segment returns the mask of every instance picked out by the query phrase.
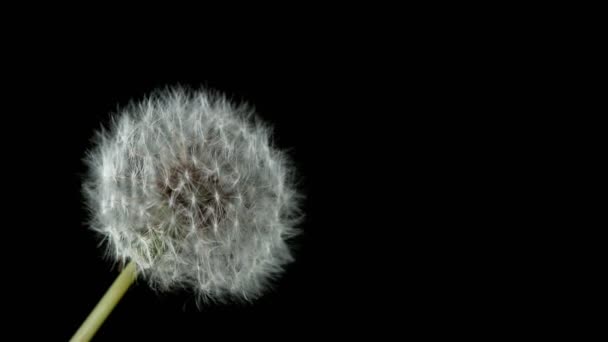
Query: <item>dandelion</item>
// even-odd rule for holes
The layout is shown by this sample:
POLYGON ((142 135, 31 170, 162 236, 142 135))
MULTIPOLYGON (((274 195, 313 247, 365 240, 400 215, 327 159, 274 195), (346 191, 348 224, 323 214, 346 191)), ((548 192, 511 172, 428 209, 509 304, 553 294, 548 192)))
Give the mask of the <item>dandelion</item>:
POLYGON ((298 218, 298 194, 295 189, 292 167, 284 154, 273 147, 268 126, 262 123, 247 105, 234 105, 222 95, 205 91, 186 91, 182 87, 158 92, 139 103, 133 103, 116 115, 109 129, 98 133, 95 147, 86 157, 89 173, 83 186, 91 216, 90 226, 103 237, 108 255, 117 262, 130 265, 124 269, 134 274, 126 278, 127 288, 136 274, 147 280, 150 285, 159 290, 186 288, 193 290, 201 301, 252 300, 262 293, 270 279, 280 274, 284 266, 293 259, 286 240, 295 235, 298 218))

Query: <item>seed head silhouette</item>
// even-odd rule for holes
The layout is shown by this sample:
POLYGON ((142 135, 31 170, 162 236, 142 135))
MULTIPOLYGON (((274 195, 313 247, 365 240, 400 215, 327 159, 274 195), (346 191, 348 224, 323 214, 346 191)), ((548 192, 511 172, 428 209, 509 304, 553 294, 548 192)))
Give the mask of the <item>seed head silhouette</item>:
POLYGON ((224 95, 203 90, 194 91, 175 88, 157 92, 139 103, 133 103, 118 113, 107 130, 101 130, 97 136, 95 146, 86 157, 89 173, 83 185, 91 215, 91 227, 102 235, 109 256, 119 263, 135 262, 137 273, 158 289, 190 288, 204 301, 229 299, 250 300, 260 295, 270 279, 279 274, 292 257, 287 240, 297 233, 299 196, 294 185, 293 169, 285 154, 273 147, 268 126, 262 123, 248 106, 232 104, 224 95))

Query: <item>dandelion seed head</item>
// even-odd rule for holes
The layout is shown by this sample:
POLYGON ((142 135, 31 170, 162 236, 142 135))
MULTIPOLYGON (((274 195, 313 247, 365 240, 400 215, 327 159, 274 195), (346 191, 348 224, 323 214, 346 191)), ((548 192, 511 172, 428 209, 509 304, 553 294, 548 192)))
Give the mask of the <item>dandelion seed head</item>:
POLYGON ((272 146, 268 126, 263 125, 248 106, 231 104, 224 96, 206 91, 192 91, 176 88, 155 93, 141 102, 132 104, 117 113, 109 129, 98 132, 95 146, 85 158, 90 171, 83 185, 91 215, 91 227, 102 235, 106 243, 108 254, 117 262, 134 261, 140 273, 157 289, 191 288, 204 300, 223 300, 229 298, 251 299, 260 295, 269 279, 279 274, 293 258, 286 240, 297 233, 296 225, 300 217, 292 167, 283 153, 272 146))

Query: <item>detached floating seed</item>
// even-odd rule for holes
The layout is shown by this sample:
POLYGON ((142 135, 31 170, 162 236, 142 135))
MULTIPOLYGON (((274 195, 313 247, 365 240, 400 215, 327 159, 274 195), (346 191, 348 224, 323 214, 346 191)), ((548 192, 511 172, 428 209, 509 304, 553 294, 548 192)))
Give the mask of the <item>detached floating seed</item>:
POLYGON ((269 280, 280 273, 284 265, 293 260, 286 240, 295 235, 298 218, 298 195, 295 191, 292 168, 285 155, 271 146, 269 130, 246 105, 233 105, 222 95, 205 91, 188 91, 177 88, 158 92, 139 103, 133 103, 116 115, 109 129, 100 131, 96 137, 96 146, 86 156, 89 173, 83 185, 91 215, 91 227, 103 237, 109 258, 125 266, 122 273, 71 340, 76 341, 89 340, 136 277, 144 278, 152 287, 161 290, 187 288, 193 290, 201 301, 252 300, 261 294, 269 280))

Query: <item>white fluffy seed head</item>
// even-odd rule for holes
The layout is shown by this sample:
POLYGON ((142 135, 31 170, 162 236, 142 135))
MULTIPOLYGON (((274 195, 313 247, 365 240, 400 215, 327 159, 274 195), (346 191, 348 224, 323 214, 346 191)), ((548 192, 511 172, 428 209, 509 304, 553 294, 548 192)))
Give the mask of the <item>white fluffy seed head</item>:
POLYGON ((223 300, 229 297, 248 300, 258 296, 270 278, 281 272, 284 265, 293 259, 285 240, 295 235, 298 212, 292 169, 284 155, 270 145, 269 132, 248 107, 234 105, 221 95, 204 91, 190 92, 179 88, 158 92, 139 103, 130 105, 115 117, 109 130, 102 130, 98 135, 95 148, 88 153, 86 160, 90 170, 83 187, 91 214, 91 227, 103 236, 110 256, 119 262, 134 260, 141 274, 158 289, 191 288, 204 300, 223 300))

